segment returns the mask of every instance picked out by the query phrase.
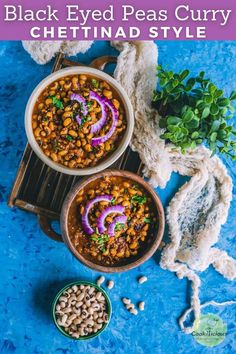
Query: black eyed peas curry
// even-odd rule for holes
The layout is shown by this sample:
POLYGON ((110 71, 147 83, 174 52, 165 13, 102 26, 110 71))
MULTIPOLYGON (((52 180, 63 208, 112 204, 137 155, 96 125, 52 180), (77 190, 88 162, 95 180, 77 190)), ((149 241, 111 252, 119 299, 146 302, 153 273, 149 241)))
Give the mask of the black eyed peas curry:
POLYGON ((32 126, 35 139, 45 155, 55 162, 70 168, 80 168, 91 167, 97 165, 101 159, 107 156, 115 150, 121 141, 127 126, 124 108, 120 99, 114 90, 107 82, 94 77, 82 74, 82 75, 67 76, 55 81, 43 90, 35 105, 32 120, 32 126))
POLYGON ((68 231, 72 243, 79 253, 91 260, 103 265, 111 265, 115 264, 123 259, 136 256, 153 236, 157 229, 157 224, 156 211, 152 199, 142 186, 125 177, 108 176, 98 179, 89 183, 85 188, 81 189, 70 207, 68 219, 68 231))

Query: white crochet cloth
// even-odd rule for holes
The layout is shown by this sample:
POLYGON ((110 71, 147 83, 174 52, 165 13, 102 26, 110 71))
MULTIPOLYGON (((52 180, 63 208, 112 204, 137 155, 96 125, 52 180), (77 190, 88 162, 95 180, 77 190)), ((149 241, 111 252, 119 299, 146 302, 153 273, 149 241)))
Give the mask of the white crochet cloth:
MULTIPOLYGON (((222 162, 217 156, 210 158, 210 151, 202 146, 190 151, 184 155, 180 152, 173 149, 172 145, 167 145, 160 137, 161 131, 158 124, 159 117, 156 111, 151 108, 152 94, 157 85, 156 68, 158 56, 157 47, 152 41, 143 41, 125 42, 110 42, 120 53, 114 75, 124 88, 131 100, 135 114, 135 128, 131 146, 133 150, 138 152, 145 166, 143 174, 150 179, 150 183, 155 187, 159 186, 164 188, 170 177, 172 172, 177 172, 182 175, 191 177, 190 181, 182 186, 171 201, 167 211, 167 217, 170 233, 170 243, 162 250, 161 264, 162 268, 175 272, 179 278, 187 277, 192 283, 192 291, 191 308, 184 313, 180 320, 181 329, 187 333, 192 333, 193 327, 185 327, 184 322, 188 314, 193 310, 195 318, 199 318, 201 308, 208 304, 200 305, 199 290, 201 281, 196 271, 204 271, 210 264, 226 278, 232 280, 236 278, 236 261, 223 251, 213 247, 219 236, 221 225, 226 222, 232 194, 232 183, 222 162)), ((42 64, 50 60, 59 49, 69 55, 85 51, 90 48, 92 42, 67 42, 24 42, 24 47, 38 63, 42 64)), ((231 301, 222 305, 236 303, 231 301)))

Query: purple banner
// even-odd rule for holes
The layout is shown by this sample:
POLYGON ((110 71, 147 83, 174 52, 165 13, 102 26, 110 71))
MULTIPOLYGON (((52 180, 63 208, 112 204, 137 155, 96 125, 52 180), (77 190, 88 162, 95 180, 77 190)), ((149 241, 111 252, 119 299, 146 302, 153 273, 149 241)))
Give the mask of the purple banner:
POLYGON ((26 0, 1 0, 0 11, 0 40, 17 40, 21 39, 36 40, 90 40, 94 39, 133 40, 143 39, 150 40, 236 40, 236 0, 182 0, 147 0, 141 1, 135 0, 117 1, 99 0, 42 0, 38 1, 26 0))

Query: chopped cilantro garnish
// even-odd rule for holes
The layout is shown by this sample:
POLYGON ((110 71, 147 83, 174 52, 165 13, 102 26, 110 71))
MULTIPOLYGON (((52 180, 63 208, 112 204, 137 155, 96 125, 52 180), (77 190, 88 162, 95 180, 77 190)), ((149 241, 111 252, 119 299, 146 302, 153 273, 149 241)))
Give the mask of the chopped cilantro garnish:
POLYGON ((91 111, 93 107, 93 102, 92 101, 88 101, 87 103, 87 107, 89 111, 91 111))
POLYGON ((117 223, 115 227, 115 231, 120 231, 121 230, 126 226, 122 223, 117 223))
POLYGON ((116 201, 116 198, 114 196, 111 200, 111 204, 113 204, 114 205, 116 201))
POLYGON ((99 86, 99 82, 95 79, 93 79, 91 80, 93 87, 98 88, 99 86))
POLYGON ((149 218, 144 218, 144 222, 148 224, 152 223, 151 222, 151 219, 149 218))
POLYGON ((69 135, 67 135, 66 138, 68 141, 72 141, 74 139, 69 135))
POLYGON ((52 102, 55 107, 62 110, 64 109, 63 103, 58 99, 57 100, 56 96, 53 96, 51 97, 53 102, 52 102))
POLYGON ((134 195, 133 197, 132 195, 131 202, 134 203, 142 204, 146 203, 147 199, 146 196, 142 196, 134 195))

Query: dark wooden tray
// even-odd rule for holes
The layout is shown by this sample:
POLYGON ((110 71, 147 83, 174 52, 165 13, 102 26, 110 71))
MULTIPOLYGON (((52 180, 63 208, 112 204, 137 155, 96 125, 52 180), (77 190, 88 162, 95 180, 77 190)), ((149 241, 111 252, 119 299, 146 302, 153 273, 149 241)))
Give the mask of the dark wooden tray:
MULTIPOLYGON (((37 214, 40 227, 46 235, 55 240, 61 241, 61 237, 52 229, 52 221, 59 219, 62 205, 65 197, 75 183, 79 181, 82 177, 75 176, 71 176, 61 173, 55 171, 42 162, 36 155, 31 148, 29 144, 27 144, 21 160, 17 174, 8 203, 9 208, 15 206, 27 211, 37 214)), ((140 175, 142 168, 141 162, 137 153, 132 152, 129 146, 124 153, 112 167, 133 172, 140 175)), ((80 63, 72 61, 66 58, 61 53, 57 55, 52 72, 56 71, 64 67, 85 65, 80 63)), ((104 56, 98 58, 91 62, 89 66, 93 67, 102 71, 108 63, 116 63, 116 57, 110 56, 104 56)))

